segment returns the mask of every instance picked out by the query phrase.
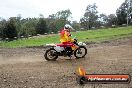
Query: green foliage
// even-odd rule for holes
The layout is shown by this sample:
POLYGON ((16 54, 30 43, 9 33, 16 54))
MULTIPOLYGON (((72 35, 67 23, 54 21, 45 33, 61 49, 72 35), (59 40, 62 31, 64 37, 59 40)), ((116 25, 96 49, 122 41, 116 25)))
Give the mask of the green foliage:
POLYGON ((36 35, 37 34, 36 30, 36 26, 38 21, 38 19, 34 18, 31 18, 27 19, 23 19, 22 23, 21 21, 21 26, 20 35, 23 36, 28 37, 30 35, 36 35))
POLYGON ((102 14, 99 15, 100 24, 102 25, 106 25, 108 23, 108 19, 107 15, 102 13, 102 14))
POLYGON ((127 20, 126 18, 127 16, 127 8, 126 10, 127 6, 126 8, 126 3, 123 3, 119 8, 118 10, 117 8, 116 15, 117 13, 118 25, 126 24, 127 20))
POLYGON ((4 35, 4 37, 6 37, 10 39, 12 39, 17 36, 16 23, 16 18, 15 17, 11 17, 11 19, 10 17, 8 22, 7 20, 6 26, 3 31, 4 35))
POLYGON ((128 16, 129 24, 131 21, 131 19, 128 15, 131 13, 132 13, 132 0, 125 0, 125 2, 121 4, 121 6, 117 9, 116 13, 118 21, 118 25, 126 24, 127 22, 127 16, 128 16))
POLYGON ((39 19, 38 24, 37 22, 36 29, 38 34, 43 34, 48 32, 47 27, 46 21, 45 21, 44 17, 41 16, 39 19))
POLYGON ((117 23, 117 16, 116 18, 115 14, 112 14, 108 15, 108 21, 107 25, 110 26, 118 24, 117 23))
POLYGON ((5 38, 3 37, 7 35, 4 34, 4 32, 6 25, 6 20, 2 19, 0 22, 0 38, 5 38))
POLYGON ((49 20, 48 24, 49 22, 48 29, 49 27, 49 32, 53 32, 57 33, 62 27, 65 27, 63 26, 67 23, 71 24, 70 23, 68 20, 68 18, 70 18, 72 13, 71 12, 69 9, 67 10, 58 11, 56 14, 49 15, 49 19, 47 20, 49 20))
POLYGON ((78 21, 73 21, 71 27, 72 25, 73 29, 76 29, 74 30, 79 31, 80 29, 80 24, 76 22, 78 21))
POLYGON ((61 19, 68 20, 68 19, 71 15, 72 14, 70 10, 69 9, 67 10, 58 11, 56 14, 56 18, 58 19, 61 19))
POLYGON ((68 17, 69 18, 71 14, 70 10, 61 10, 63 11, 59 11, 55 14, 50 15, 49 18, 44 18, 44 17, 41 13, 39 18, 22 18, 21 15, 19 15, 16 17, 11 17, 10 19, 4 20, 4 19, 0 21, 0 38, 7 39, 5 38, 13 39, 14 37, 19 39, 20 38, 23 36, 23 37, 28 38, 30 34, 32 36, 39 34, 52 33, 50 32, 59 33, 57 32, 61 29, 59 28, 65 27, 63 26, 67 23, 71 23, 68 21, 68 17))

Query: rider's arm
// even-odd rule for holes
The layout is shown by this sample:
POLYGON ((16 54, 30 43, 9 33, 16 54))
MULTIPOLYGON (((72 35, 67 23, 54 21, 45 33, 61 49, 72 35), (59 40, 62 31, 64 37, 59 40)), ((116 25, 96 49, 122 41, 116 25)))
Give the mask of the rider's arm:
POLYGON ((68 32, 65 32, 64 37, 66 38, 67 42, 74 42, 74 38, 73 40, 70 35, 69 36, 68 32))

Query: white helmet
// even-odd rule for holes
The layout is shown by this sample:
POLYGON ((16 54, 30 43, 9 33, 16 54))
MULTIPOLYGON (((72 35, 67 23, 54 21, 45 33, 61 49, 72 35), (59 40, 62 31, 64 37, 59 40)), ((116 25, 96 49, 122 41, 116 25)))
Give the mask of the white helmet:
POLYGON ((68 24, 67 24, 63 27, 66 29, 72 29, 72 27, 68 24))

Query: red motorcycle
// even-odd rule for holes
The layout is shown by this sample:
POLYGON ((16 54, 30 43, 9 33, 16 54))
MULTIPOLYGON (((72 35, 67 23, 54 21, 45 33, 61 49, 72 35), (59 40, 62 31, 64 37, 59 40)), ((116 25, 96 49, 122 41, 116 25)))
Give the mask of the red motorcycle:
POLYGON ((81 42, 77 42, 77 39, 73 39, 76 40, 72 43, 66 44, 48 44, 46 45, 51 47, 50 48, 46 50, 45 54, 44 55, 45 59, 48 61, 55 61, 58 57, 59 56, 66 56, 71 57, 73 54, 78 60, 78 58, 82 58, 85 57, 86 53, 87 55, 87 50, 86 46, 85 48, 86 44, 81 42), (73 51, 71 47, 73 46, 74 44, 77 48, 74 50, 73 51))

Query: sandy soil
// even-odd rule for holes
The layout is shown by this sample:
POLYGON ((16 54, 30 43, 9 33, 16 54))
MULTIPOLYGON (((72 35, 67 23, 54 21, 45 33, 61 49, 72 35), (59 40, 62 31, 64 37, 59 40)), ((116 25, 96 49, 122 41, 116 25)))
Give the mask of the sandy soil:
POLYGON ((88 53, 85 58, 83 58, 76 60, 73 56, 71 60, 67 60, 70 58, 66 57, 60 57, 55 61, 50 62, 45 60, 43 56, 43 52, 44 53, 46 48, 24 48, 8 49, 0 48, 0 88, 132 88, 132 82, 129 84, 87 84, 83 86, 78 85, 76 82, 76 77, 75 73, 77 69, 79 66, 83 66, 86 70, 88 74, 128 74, 132 75, 132 38, 127 38, 123 39, 120 39, 112 41, 107 41, 102 43, 96 44, 98 43, 87 45, 88 53))

